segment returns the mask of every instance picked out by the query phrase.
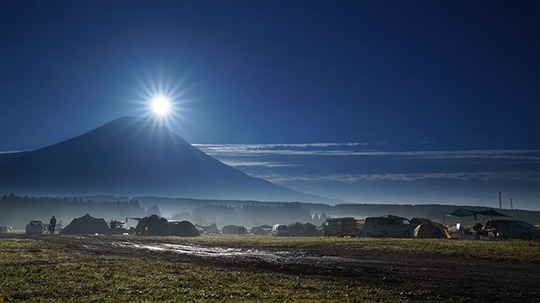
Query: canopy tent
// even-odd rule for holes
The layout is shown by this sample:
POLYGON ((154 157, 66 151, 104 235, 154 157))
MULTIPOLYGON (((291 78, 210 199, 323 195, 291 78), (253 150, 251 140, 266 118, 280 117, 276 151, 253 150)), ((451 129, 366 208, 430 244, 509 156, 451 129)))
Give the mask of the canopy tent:
POLYGON ((454 211, 450 213, 446 214, 449 216, 460 217, 467 217, 474 216, 474 219, 477 220, 477 215, 482 215, 492 217, 509 217, 509 216, 499 212, 495 210, 477 211, 467 209, 463 208, 459 208, 454 211))
POLYGON ((478 214, 491 217, 510 217, 510 216, 503 214, 495 210, 488 210, 486 211, 481 211, 477 212, 478 214))
POLYGON ((459 208, 454 211, 450 213, 446 214, 450 216, 461 217, 465 217, 474 216, 476 212, 474 211, 462 208, 459 208))
MULTIPOLYGON (((449 213, 445 216, 462 217, 460 218, 473 216, 475 221, 477 221, 477 215, 481 215, 490 217, 491 219, 494 217, 511 217, 507 215, 494 210, 476 211, 463 208, 459 208, 454 211, 450 213, 449 213)), ((458 227, 459 232, 460 236, 464 236, 463 232, 465 232, 463 230, 458 227)))

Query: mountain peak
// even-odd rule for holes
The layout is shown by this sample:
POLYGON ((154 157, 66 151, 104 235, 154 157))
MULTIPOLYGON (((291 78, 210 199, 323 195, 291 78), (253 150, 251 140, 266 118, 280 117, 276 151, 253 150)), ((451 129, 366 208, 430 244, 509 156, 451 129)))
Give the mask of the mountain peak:
POLYGON ((0 190, 5 193, 71 195, 123 195, 132 196, 139 195, 223 199, 298 201, 311 201, 314 197, 299 193, 290 189, 276 185, 267 181, 249 176, 207 155, 184 140, 159 121, 148 117, 124 116, 74 138, 33 151, 6 155, 0 155, 0 190))

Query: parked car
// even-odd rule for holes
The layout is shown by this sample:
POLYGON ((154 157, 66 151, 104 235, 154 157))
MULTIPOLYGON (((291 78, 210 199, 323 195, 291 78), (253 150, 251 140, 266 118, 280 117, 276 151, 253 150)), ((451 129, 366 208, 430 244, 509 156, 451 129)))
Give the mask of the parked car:
POLYGON ((281 224, 276 224, 272 226, 271 234, 274 236, 288 236, 289 234, 289 228, 287 225, 281 224))
POLYGON ((123 221, 114 220, 110 222, 110 227, 113 234, 125 234, 130 232, 130 227, 123 221))
POLYGON ((11 227, 9 226, 0 226, 0 234, 7 234, 11 229, 11 227))
POLYGON ((360 233, 362 236, 373 237, 399 237, 410 238, 413 233, 414 226, 410 222, 408 219, 396 216, 388 215, 389 216, 375 217, 369 217, 365 219, 364 225, 360 233))
POLYGON ((344 217, 342 218, 335 218, 327 219, 323 224, 323 230, 325 236, 336 236, 340 237, 347 236, 354 236, 352 237, 358 236, 359 229, 356 218, 350 217, 344 217))
POLYGON ((42 221, 37 220, 33 220, 31 221, 26 226, 25 233, 28 234, 43 234, 44 230, 44 227, 42 221))
POLYGON ((533 240, 532 239, 540 240, 540 228, 537 228, 530 224, 524 221, 514 220, 509 220, 505 219, 503 220, 488 220, 485 225, 484 229, 489 230, 495 228, 498 233, 500 238, 513 239, 533 240))

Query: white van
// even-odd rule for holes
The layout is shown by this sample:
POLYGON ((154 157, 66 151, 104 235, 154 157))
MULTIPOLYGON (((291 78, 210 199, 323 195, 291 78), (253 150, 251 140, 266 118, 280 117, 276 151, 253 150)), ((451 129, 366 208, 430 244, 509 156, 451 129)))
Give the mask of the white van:
POLYGON ((360 233, 362 236, 373 237, 387 237, 406 238, 410 238, 413 233, 413 227, 408 219, 396 216, 388 215, 389 216, 375 217, 369 217, 365 219, 364 225, 360 233))

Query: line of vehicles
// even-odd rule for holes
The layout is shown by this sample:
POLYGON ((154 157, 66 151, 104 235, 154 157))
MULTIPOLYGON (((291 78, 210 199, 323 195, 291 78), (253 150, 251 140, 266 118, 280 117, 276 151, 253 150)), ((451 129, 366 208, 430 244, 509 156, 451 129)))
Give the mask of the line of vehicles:
MULTIPOLYGON (((328 219, 322 224, 323 236, 333 236, 344 237, 348 236, 353 237, 361 236, 372 237, 404 237, 408 238, 412 236, 414 228, 415 227, 408 219, 396 216, 389 215, 384 217, 369 217, 364 220, 357 219, 352 217, 332 218, 328 219)), ((274 236, 289 236, 290 234, 288 225, 282 224, 275 224, 272 229, 271 234, 274 236)))
POLYGON ((396 216, 389 215, 382 217, 369 217, 364 220, 356 219, 352 217, 336 218, 327 219, 323 224, 324 236, 346 236, 377 237, 410 238, 413 234, 414 229, 416 226, 411 223, 408 219, 396 216))
MULTIPOLYGON (((397 216, 388 215, 379 217, 368 217, 362 220, 351 217, 331 218, 326 220, 322 225, 323 236, 352 237, 381 237, 404 238, 409 238, 413 236, 414 230, 419 223, 409 219, 397 216)), ((488 220, 482 232, 487 236, 491 232, 495 231, 501 239, 540 240, 540 229, 524 221, 503 219, 504 220, 488 220)), ((275 236, 289 236, 289 230, 287 225, 281 224, 275 224, 272 229, 271 234, 275 236)))
MULTIPOLYGON (((413 236, 414 230, 418 224, 417 219, 410 220, 398 216, 389 215, 378 217, 368 217, 364 219, 357 219, 353 217, 329 218, 322 225, 322 229, 318 228, 320 235, 328 236, 347 237, 378 237, 409 238, 413 236)), ((509 239, 540 240, 540 229, 524 221, 503 219, 504 220, 488 220, 481 230, 477 230, 477 236, 487 236, 494 231, 499 239, 509 239)), ((46 231, 48 226, 40 221, 35 220, 28 223, 25 230, 26 234, 42 234, 46 231)), ((276 236, 290 236, 294 235, 291 231, 289 226, 284 224, 275 224, 271 230, 271 235, 276 236)), ((122 233, 129 227, 122 221, 113 221, 110 223, 113 233, 122 233)), ((0 233, 8 233, 10 228, 6 226, 1 226, 0 233)), ((59 223, 56 227, 56 231, 61 231, 63 226, 59 223)))

